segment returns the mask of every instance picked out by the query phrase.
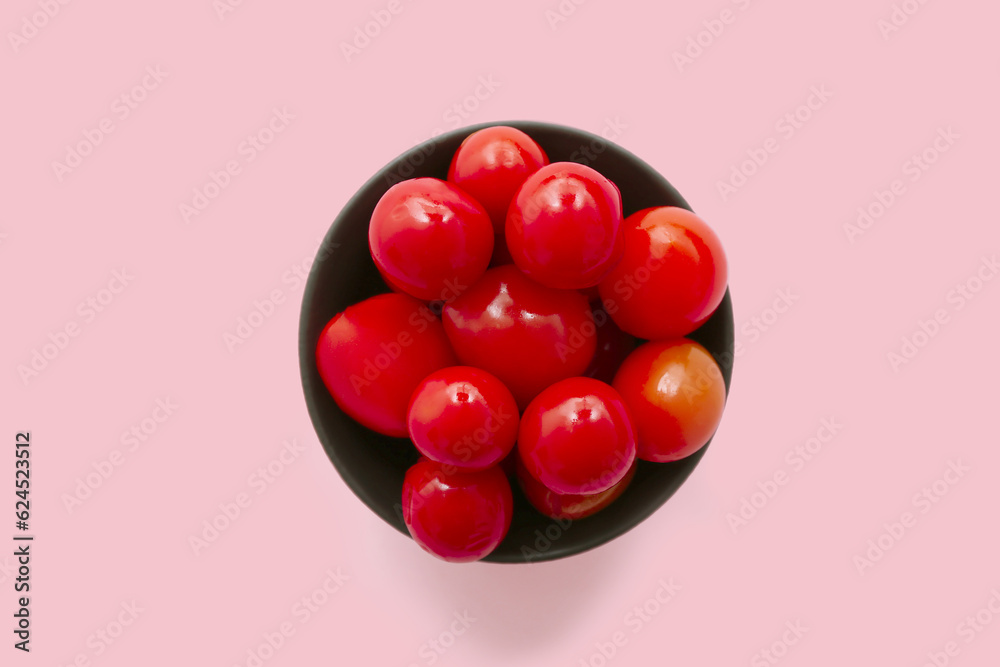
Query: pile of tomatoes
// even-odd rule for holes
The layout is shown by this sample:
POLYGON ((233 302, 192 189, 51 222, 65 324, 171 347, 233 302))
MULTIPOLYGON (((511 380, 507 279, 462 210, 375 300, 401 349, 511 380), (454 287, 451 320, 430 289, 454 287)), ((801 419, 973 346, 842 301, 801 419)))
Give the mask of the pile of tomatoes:
POLYGON ((360 424, 390 437, 409 438, 423 457, 406 473, 402 491, 403 520, 415 541, 427 551, 450 562, 474 561, 487 555, 504 539, 513 517, 510 478, 515 478, 534 508, 550 517, 580 519, 605 508, 626 490, 639 460, 664 463, 687 457, 706 445, 720 422, 726 396, 722 372, 706 349, 685 337, 711 317, 727 290, 727 263, 718 237, 697 215, 677 207, 651 207, 624 218, 620 189, 595 169, 573 162, 553 162, 530 136, 512 127, 493 126, 468 135, 453 157, 447 180, 417 178, 397 183, 377 202, 369 226, 370 254, 391 291, 348 307, 325 326, 317 344, 318 370, 337 405, 360 424))

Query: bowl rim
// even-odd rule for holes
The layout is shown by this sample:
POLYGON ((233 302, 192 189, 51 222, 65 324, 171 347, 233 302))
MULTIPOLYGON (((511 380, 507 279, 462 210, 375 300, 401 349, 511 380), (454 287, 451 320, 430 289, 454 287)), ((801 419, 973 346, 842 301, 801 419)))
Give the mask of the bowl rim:
MULTIPOLYGON (((460 137, 464 138, 480 130, 497 126, 510 126, 532 136, 532 129, 570 134, 581 138, 581 148, 585 141, 604 144, 618 152, 634 167, 644 171, 673 196, 677 205, 694 212, 687 201, 665 177, 641 158, 615 142, 590 131, 555 123, 527 120, 487 121, 438 133, 405 151, 386 163, 359 187, 343 205, 329 226, 319 246, 320 251, 331 246, 345 214, 367 196, 368 190, 385 180, 416 154, 426 154, 428 148, 460 137)), ((408 538, 412 539, 408 532, 395 521, 396 517, 380 510, 381 499, 359 480, 359 476, 337 452, 337 448, 329 444, 333 439, 321 419, 321 410, 311 395, 320 389, 326 391, 322 381, 316 387, 311 373, 315 360, 315 343, 309 336, 310 307, 320 286, 319 278, 320 262, 313 262, 303 291, 297 336, 300 377, 303 395, 313 427, 327 456, 348 487, 370 510, 408 538)), ((649 463, 649 465, 662 466, 684 463, 673 489, 656 502, 645 503, 629 515, 629 520, 581 544, 568 545, 562 540, 553 540, 553 546, 527 561, 523 554, 513 555, 492 553, 477 562, 528 564, 561 559, 581 554, 610 542, 637 527, 663 506, 690 477, 714 438, 714 433, 707 443, 696 452, 680 461, 671 463, 649 463)), ((723 375, 728 405, 734 361, 734 325, 730 289, 727 282, 725 296, 713 316, 723 316, 729 329, 726 354, 731 363, 719 365, 723 375)), ((398 180, 422 177, 416 173, 398 180)), ((567 521, 550 519, 554 523, 567 521)), ((397 438, 402 444, 407 439, 397 438)))

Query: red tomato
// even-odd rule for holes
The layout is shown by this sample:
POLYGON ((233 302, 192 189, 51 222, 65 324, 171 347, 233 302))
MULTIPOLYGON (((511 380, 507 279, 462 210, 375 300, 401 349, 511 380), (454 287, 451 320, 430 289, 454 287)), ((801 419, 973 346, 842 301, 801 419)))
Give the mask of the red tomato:
POLYGON ((647 343, 638 348, 625 360, 614 379, 613 385, 628 406, 638 432, 638 455, 640 459, 655 462, 675 461, 693 454, 707 443, 720 423, 726 399, 725 385, 721 371, 710 353, 695 341, 681 339, 647 343))
POLYGON ((386 192, 375 207, 369 226, 369 246, 375 263, 389 282, 414 297, 427 301, 453 298, 457 285, 470 284, 476 281, 488 267, 493 250, 494 234, 488 215, 478 203, 451 183, 432 178, 418 178, 397 183, 386 192))
POLYGON ((407 295, 404 289, 380 268, 377 267, 385 285, 392 291, 398 294, 407 295))
POLYGON ((548 488, 559 494, 594 494, 608 490, 622 479, 636 458, 636 436, 630 415, 623 400, 611 386, 591 378, 575 377, 554 384, 542 392, 529 404, 522 417, 518 436, 518 452, 528 472, 548 488))
POLYGON ((494 126, 475 132, 467 137, 456 152, 450 166, 448 180, 453 182, 483 205, 490 217, 497 235, 503 236, 507 212, 511 201, 519 188, 530 175, 549 162, 548 157, 538 144, 522 131, 506 126, 494 126))
POLYGON ((410 297, 398 294, 384 294, 372 297, 349 307, 331 319, 320 335, 316 350, 317 366, 324 383, 340 408, 359 423, 380 433, 395 437, 407 437, 406 419, 409 400, 415 388, 429 374, 457 362, 440 323, 425 305, 410 297))
POLYGON ((633 462, 622 479, 606 491, 590 495, 574 494, 561 495, 554 492, 530 475, 518 456, 516 463, 517 478, 524 493, 530 504, 543 514, 551 518, 576 520, 590 516, 607 507, 625 491, 634 476, 638 462, 633 462))
POLYGON ((686 209, 674 207, 660 207, 642 210, 628 217, 625 222, 625 255, 600 284, 600 294, 606 305, 613 303, 613 318, 623 330, 643 339, 656 340, 683 336, 695 330, 710 317, 724 297, 727 281, 727 261, 719 238, 705 222, 686 209))
POLYGON ((623 256, 622 201, 618 189, 612 182, 590 167, 572 162, 559 162, 543 167, 527 179, 515 197, 508 212, 505 229, 508 248, 515 264, 530 278, 550 287, 565 289, 582 289, 598 284, 623 256))
POLYGON ((458 357, 463 364, 484 369, 499 378, 511 391, 522 409, 541 391, 558 380, 582 374, 592 359, 596 345, 595 337, 581 333, 592 323, 588 301, 579 292, 547 288, 528 279, 512 264, 488 270, 481 280, 445 306, 442 315, 445 331, 458 357))
POLYGON ((498 378, 480 369, 464 366, 454 366, 434 372, 422 381, 412 396, 408 413, 409 434, 418 450, 433 461, 468 470, 481 470, 500 462, 512 449, 517 439, 519 415, 515 398, 498 378))
POLYGON ((478 560, 492 552, 505 536, 511 523, 513 504, 511 489, 506 476, 500 468, 495 466, 479 472, 449 472, 440 464, 426 459, 422 459, 406 472, 402 492, 402 509, 404 522, 411 536, 426 551, 444 560, 452 562, 468 562, 478 560))

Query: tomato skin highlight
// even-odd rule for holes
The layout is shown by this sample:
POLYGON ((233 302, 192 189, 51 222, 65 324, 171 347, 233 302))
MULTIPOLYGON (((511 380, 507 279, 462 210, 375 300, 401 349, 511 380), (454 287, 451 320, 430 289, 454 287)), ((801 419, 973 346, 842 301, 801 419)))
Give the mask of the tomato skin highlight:
POLYGON ((500 468, 495 466, 476 472, 458 472, 448 470, 446 466, 423 458, 406 472, 402 492, 402 509, 404 522, 409 533, 421 548, 435 556, 449 562, 470 562, 479 560, 492 552, 507 534, 512 519, 513 499, 510 485, 506 476, 500 468))
POLYGON ((509 251, 515 263, 528 277, 547 286, 560 289, 583 289, 597 285, 623 257, 624 243, 621 195, 617 187, 594 169, 578 163, 558 162, 541 168, 526 180, 512 202, 506 218, 505 233, 509 251))
POLYGON ((518 439, 518 452, 526 470, 546 487, 558 494, 590 495, 607 491, 621 480, 635 460, 637 450, 635 429, 627 407, 621 396, 608 384, 587 377, 575 377, 554 384, 539 394, 529 405, 522 416, 518 439))
POLYGON ((449 170, 448 180, 456 184, 481 204, 491 219, 496 235, 503 237, 507 212, 513 198, 526 179, 540 168, 550 163, 544 150, 524 132, 507 126, 494 126, 477 131, 466 137, 453 157, 449 170))
POLYGON ((515 398, 499 379, 483 370, 465 366, 453 366, 433 373, 423 380, 413 393, 408 410, 408 428, 410 437, 419 451, 431 460, 465 470, 481 470, 498 463, 510 453, 517 440, 519 414, 515 398))
POLYGON ((512 264, 489 269, 482 279, 444 307, 442 316, 445 332, 462 364, 483 369, 499 378, 513 394, 522 410, 538 393, 559 380, 583 374, 594 356, 596 340, 594 335, 584 335, 594 326, 586 297, 576 291, 547 288, 527 278, 512 264))
POLYGON ((654 462, 676 461, 695 453, 705 445, 718 428, 726 401, 725 383, 720 369, 708 351, 696 342, 682 338, 670 340, 645 343, 627 357, 614 378, 613 385, 628 406, 638 433, 638 458, 654 462))
POLYGON ((424 304, 408 296, 392 293, 378 295, 348 307, 329 321, 320 334, 316 350, 317 367, 325 385, 339 407, 352 418, 368 428, 392 437, 406 437, 408 433, 406 418, 410 398, 417 385, 430 373, 458 363, 441 324, 424 304))
POLYGON ((621 480, 610 488, 600 493, 586 495, 580 494, 557 494, 529 474, 521 459, 517 457, 516 464, 517 479, 529 503, 537 510, 548 517, 556 519, 581 519, 590 516, 607 507, 623 494, 634 476, 637 466, 637 461, 633 463, 621 480))
POLYGON ((718 236, 702 219, 686 209, 675 207, 655 207, 640 211, 628 217, 624 224, 625 251, 621 260, 600 283, 599 292, 604 303, 614 303, 613 317, 621 329, 641 339, 658 340, 686 336, 704 323, 718 307, 725 294, 728 278, 727 260, 718 236))
POLYGON ((432 178, 415 178, 395 184, 382 197, 374 209, 369 226, 369 248, 373 259, 388 284, 416 298, 426 301, 443 300, 479 279, 488 267, 493 253, 494 235, 489 217, 480 204, 452 183, 432 178))

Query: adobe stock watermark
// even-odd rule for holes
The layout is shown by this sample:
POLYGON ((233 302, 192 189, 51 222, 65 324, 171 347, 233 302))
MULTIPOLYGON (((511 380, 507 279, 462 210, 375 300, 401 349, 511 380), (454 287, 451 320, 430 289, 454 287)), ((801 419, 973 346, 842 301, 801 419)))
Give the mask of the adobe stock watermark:
POLYGON ((407 328, 398 331, 394 339, 381 342, 379 346, 380 351, 373 356, 365 358, 362 363, 363 369, 361 373, 352 373, 349 378, 352 388, 357 396, 377 382, 383 372, 391 368, 402 355, 404 350, 414 344, 416 337, 421 335, 432 325, 438 322, 442 309, 470 287, 456 281, 446 281, 446 286, 442 292, 442 299, 434 301, 429 305, 422 305, 411 313, 407 321, 407 328))
POLYGON ((254 132, 248 135, 236 148, 236 156, 226 161, 219 170, 210 170, 203 185, 194 187, 192 199, 179 204, 178 209, 182 219, 187 225, 196 217, 201 215, 233 182, 236 177, 243 173, 244 169, 255 161, 259 155, 268 149, 277 138, 287 130, 295 116, 285 107, 274 107, 268 120, 254 132))
POLYGON ((93 323, 98 316, 107 310, 134 281, 134 277, 127 268, 112 270, 110 279, 106 285, 80 302, 76 309, 76 317, 70 318, 55 330, 48 333, 46 342, 31 350, 27 363, 20 364, 15 368, 23 385, 27 386, 53 363, 83 331, 85 327, 93 323))
POLYGON ((592 309, 588 303, 586 310, 586 319, 578 326, 571 326, 565 341, 560 340, 556 342, 554 347, 556 354, 562 363, 566 363, 570 357, 587 345, 588 341, 596 337, 601 329, 613 321, 612 317, 619 309, 617 302, 613 299, 607 299, 601 307, 592 309))
POLYGON ((339 247, 337 243, 324 239, 319 243, 317 251, 296 262, 281 274, 280 281, 281 287, 274 287, 264 296, 254 300, 248 314, 239 316, 234 328, 223 333, 223 341, 231 355, 241 348, 265 323, 271 319, 282 305, 305 285, 311 268, 314 264, 319 264, 328 260, 339 247))
POLYGON ((910 22, 929 1, 930 0, 902 0, 902 2, 894 3, 888 17, 881 18, 876 22, 876 26, 882 36, 884 41, 888 41, 893 34, 898 32, 910 22))
POLYGON ((799 619, 795 621, 786 621, 785 629, 780 638, 770 644, 753 655, 750 661, 751 667, 767 667, 778 664, 787 656, 791 648, 797 645, 809 630, 799 619))
POLYGON ((902 336, 900 346, 886 353, 888 364, 894 373, 898 373, 901 367, 910 363, 929 345, 952 320, 953 315, 961 311, 979 295, 987 284, 991 282, 1000 272, 1000 265, 995 254, 988 257, 982 257, 979 265, 968 278, 954 286, 946 295, 946 306, 938 307, 927 319, 919 318, 916 327, 908 334, 902 336))
POLYGON ((435 137, 445 131, 458 128, 467 123, 486 101, 493 97, 496 92, 504 85, 491 73, 479 76, 468 94, 454 102, 442 113, 442 121, 446 124, 443 129, 436 128, 431 132, 431 137, 435 137))
MULTIPOLYGON (((567 518, 555 518, 544 529, 536 529, 532 545, 522 544, 520 551, 526 563, 542 558, 562 537, 573 526, 574 520, 567 518)), ((403 509, 401 504, 397 503, 394 507, 401 520, 403 516, 403 509)), ((415 494, 414 499, 419 498, 419 494, 415 494)))
POLYGON ((119 127, 119 123, 126 121, 166 79, 169 73, 163 71, 159 65, 151 65, 146 68, 141 80, 114 99, 110 105, 110 112, 90 127, 86 127, 82 132, 82 138, 71 144, 66 145, 62 160, 53 160, 51 164, 56 179, 60 183, 82 165, 85 159, 94 154, 98 146, 119 127))
MULTIPOLYGON (((458 441, 453 443, 454 452, 463 463, 470 461, 492 438, 506 423, 518 416, 516 411, 507 411, 502 405, 498 410, 490 406, 487 419, 469 435, 465 435, 460 439, 455 436, 458 441)), ((460 472, 460 467, 452 464, 441 464, 441 469, 447 474, 454 474, 460 472)))
POLYGON ((963 463, 960 458, 948 462, 947 466, 942 475, 913 495, 911 499, 912 510, 906 510, 899 514, 896 520, 883 523, 883 530, 877 537, 868 540, 865 551, 854 556, 852 561, 861 576, 884 558, 888 552, 915 528, 921 516, 926 515, 973 469, 963 463))
POLYGON ((867 204, 858 207, 855 221, 844 223, 843 228, 848 241, 853 244, 887 214, 892 207, 908 192, 909 184, 916 184, 946 152, 951 150, 961 136, 954 131, 951 126, 938 128, 934 139, 925 148, 906 159, 901 166, 901 177, 894 178, 884 189, 879 188, 874 191, 872 198, 867 204))
POLYGON ((1000 587, 994 587, 990 592, 990 596, 980 608, 967 616, 956 625, 954 632, 955 637, 949 640, 938 650, 931 650, 926 653, 927 659, 920 667, 948 667, 961 653, 963 648, 973 643, 996 619, 1000 618, 1000 587))
POLYGON ((746 157, 731 165, 730 176, 725 180, 718 180, 715 185, 724 203, 745 186, 779 152, 783 145, 790 141, 827 105, 834 95, 822 84, 816 86, 812 86, 804 102, 781 116, 774 125, 775 134, 765 139, 761 144, 746 151, 746 157))
POLYGON ((702 22, 702 29, 688 37, 687 43, 683 49, 673 51, 672 58, 680 74, 684 73, 685 69, 691 66, 708 51, 727 30, 731 26, 738 20, 740 13, 744 12, 754 4, 754 0, 731 0, 731 4, 736 6, 737 10, 728 7, 702 22))
POLYGON ((71 0, 37 0, 38 9, 27 15, 23 16, 16 32, 9 30, 7 36, 15 55, 42 31, 55 17, 61 13, 64 6, 70 4, 71 0))
POLYGON ((350 41, 341 41, 339 45, 340 50, 347 63, 351 63, 353 59, 361 55, 372 43, 376 39, 393 23, 398 16, 404 12, 408 4, 412 4, 413 0, 389 0, 384 7, 369 12, 370 18, 363 23, 355 26, 352 37, 350 41))
POLYGON ((418 656, 422 662, 411 662, 407 667, 420 667, 420 665, 432 666, 455 645, 458 639, 464 635, 477 620, 467 609, 461 612, 455 611, 449 625, 436 636, 421 644, 417 651, 418 656))
POLYGON ((140 450, 175 413, 181 407, 169 397, 157 398, 154 402, 154 406, 147 416, 134 423, 126 430, 122 432, 119 441, 121 449, 116 448, 110 451, 107 456, 91 464, 93 470, 75 480, 75 485, 71 493, 63 493, 60 498, 68 514, 72 515, 74 511, 78 509, 102 487, 128 459, 130 455, 140 450))
POLYGON ((560 2, 552 8, 546 9, 544 16, 551 30, 554 31, 563 23, 564 23, 577 12, 578 8, 586 4, 588 0, 560 0, 560 2))
POLYGON ((756 490, 740 498, 739 507, 725 515, 726 521, 734 535, 747 526, 778 494, 791 480, 796 475, 802 472, 808 464, 821 454, 825 447, 829 445, 844 428, 844 424, 835 417, 822 418, 819 426, 811 437, 789 449, 783 459, 784 465, 776 469, 764 479, 756 483, 756 490))
POLYGON ((229 14, 231 14, 244 5, 247 0, 213 0, 212 4, 212 8, 220 22, 225 20, 229 14))
POLYGON ((60 663, 59 667, 90 667, 94 664, 94 660, 104 655, 125 633, 139 618, 146 610, 133 600, 129 602, 124 601, 120 603, 119 608, 114 614, 112 618, 87 637, 85 644, 85 650, 77 652, 73 659, 66 663, 60 663))
MULTIPOLYGON (((522 544, 520 548, 521 554, 527 564, 542 557, 549 551, 567 534, 574 524, 574 519, 558 517, 550 519, 550 523, 543 528, 536 528, 533 535, 534 540, 529 544, 522 544)), ((622 453, 616 453, 615 458, 608 467, 607 471, 601 474, 599 478, 589 483, 582 488, 581 495, 587 495, 600 492, 616 482, 612 470, 625 470, 631 462, 625 461, 622 453)), ((414 495, 415 500, 420 496, 414 495)))
POLYGON ((666 580, 661 578, 657 583, 657 588, 648 598, 625 613, 622 620, 623 629, 616 630, 605 640, 595 642, 593 652, 578 661, 579 667, 606 667, 628 643, 630 638, 643 630, 677 595, 683 588, 671 578, 666 580))
POLYGON ((260 640, 246 650, 245 657, 234 663, 234 667, 261 667, 275 656, 296 633, 299 628, 309 622, 318 613, 329 604, 351 578, 340 566, 326 570, 322 582, 294 603, 291 607, 287 617, 272 630, 261 633, 260 640))
POLYGON ((9 556, 5 556, 1 562, 0 560, 0 584, 4 584, 14 579, 16 574, 18 574, 18 564, 9 556))
POLYGON ((611 118, 605 118, 603 126, 598 132, 596 137, 587 144, 582 145, 569 155, 568 161, 590 166, 608 149, 608 143, 617 141, 629 126, 618 115, 611 118))
POLYGON ((787 314, 795 304, 802 298, 789 287, 777 290, 770 306, 766 307, 757 314, 752 316, 742 324, 739 330, 741 335, 746 338, 749 345, 758 342, 762 336, 773 328, 783 315, 787 314))
POLYGON ((752 345, 761 340, 764 335, 772 330, 791 310, 801 297, 790 288, 776 289, 772 303, 765 307, 742 323, 737 329, 738 335, 735 340, 732 353, 725 351, 715 359, 721 370, 734 368, 735 360, 745 355, 752 345))
POLYGON ((248 476, 245 484, 248 489, 238 492, 234 497, 219 504, 214 514, 203 521, 199 530, 189 535, 187 541, 194 555, 200 556, 240 519, 248 508, 252 506, 255 498, 264 494, 302 455, 307 450, 294 439, 283 441, 280 452, 265 464, 259 467, 248 476))
POLYGON ((435 127, 426 139, 420 141, 420 144, 405 154, 401 165, 395 169, 386 173, 385 180, 389 186, 414 177, 417 171, 437 149, 436 144, 428 142, 446 131, 457 129, 470 120, 475 112, 502 87, 503 83, 495 79, 493 74, 479 76, 471 92, 445 109, 441 116, 445 125, 435 127))

